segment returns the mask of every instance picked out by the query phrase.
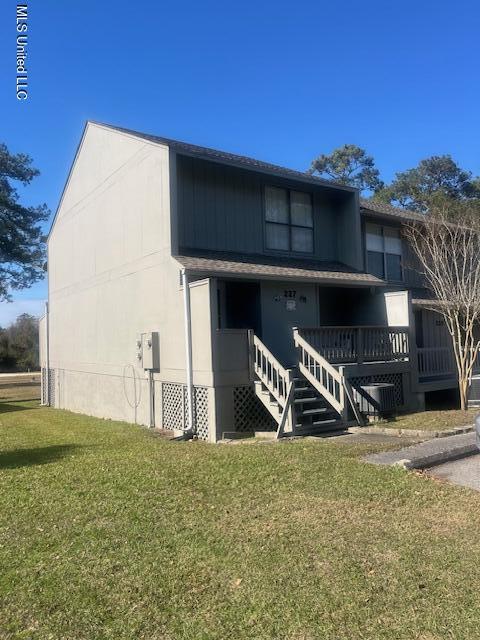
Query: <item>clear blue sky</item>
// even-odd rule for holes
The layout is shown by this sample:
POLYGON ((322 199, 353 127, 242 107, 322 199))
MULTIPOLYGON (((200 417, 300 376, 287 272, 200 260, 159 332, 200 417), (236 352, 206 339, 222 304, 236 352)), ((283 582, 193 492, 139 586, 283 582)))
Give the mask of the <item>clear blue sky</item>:
MULTIPOLYGON (((397 171, 415 166, 422 157, 450 152, 460 165, 480 175, 480 132, 479 43, 480 5, 473 0, 403 0, 399 2, 345 0, 341 2, 226 1, 138 2, 119 0, 68 2, 29 0, 29 100, 20 104, 15 96, 15 2, 6 0, 0 6, 0 138, 14 152, 29 152, 42 174, 22 195, 26 203, 46 202, 54 212, 86 118, 94 119, 245 154, 300 169, 308 168, 311 158, 347 142, 365 147, 374 157, 386 181, 397 171)), ((25 309, 37 310, 47 290, 44 283, 15 295, 16 305, 0 305, 0 326, 25 309)))

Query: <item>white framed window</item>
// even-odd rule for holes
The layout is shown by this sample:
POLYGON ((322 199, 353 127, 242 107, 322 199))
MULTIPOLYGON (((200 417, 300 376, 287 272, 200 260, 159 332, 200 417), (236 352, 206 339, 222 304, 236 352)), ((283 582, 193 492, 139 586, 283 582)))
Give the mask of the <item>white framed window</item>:
POLYGON ((367 270, 374 275, 392 282, 402 282, 404 277, 402 263, 402 243, 399 229, 389 227, 385 227, 377 224, 367 223, 366 232, 367 270))
POLYGON ((313 210, 311 194, 272 186, 265 186, 265 244, 267 249, 303 253, 313 253, 314 248, 313 229, 313 210))

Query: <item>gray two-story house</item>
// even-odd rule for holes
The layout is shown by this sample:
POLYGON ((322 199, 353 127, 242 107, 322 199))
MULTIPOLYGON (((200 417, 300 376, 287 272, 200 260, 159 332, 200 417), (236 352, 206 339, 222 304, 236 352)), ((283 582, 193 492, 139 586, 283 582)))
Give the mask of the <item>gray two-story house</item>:
POLYGON ((455 386, 454 366, 442 320, 421 306, 425 296, 401 235, 401 226, 416 216, 360 200, 357 190, 253 159, 89 121, 86 126, 48 238, 48 312, 41 322, 43 401, 54 406, 93 415, 191 433, 214 442, 227 433, 276 430, 278 435, 318 432, 362 421, 383 392, 389 410, 404 411, 422 407, 425 392, 455 386))

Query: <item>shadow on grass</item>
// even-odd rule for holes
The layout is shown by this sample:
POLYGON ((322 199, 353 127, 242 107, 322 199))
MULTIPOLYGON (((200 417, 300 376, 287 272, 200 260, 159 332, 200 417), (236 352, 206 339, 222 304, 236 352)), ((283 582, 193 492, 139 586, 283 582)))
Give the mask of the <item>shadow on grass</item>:
MULTIPOLYGON (((0 399, 0 414, 3 414, 11 412, 20 411, 30 410, 38 407, 34 406, 24 406, 20 403, 23 403, 36 401, 40 402, 38 398, 32 397, 34 398, 22 399, 12 399, 6 400, 0 399)), ((40 406, 40 404, 37 405, 40 406)))
POLYGON ((54 445, 42 447, 18 449, 0 452, 0 469, 11 469, 30 466, 34 466, 47 464, 55 462, 63 458, 79 448, 85 448, 80 445, 63 444, 65 445, 54 445))

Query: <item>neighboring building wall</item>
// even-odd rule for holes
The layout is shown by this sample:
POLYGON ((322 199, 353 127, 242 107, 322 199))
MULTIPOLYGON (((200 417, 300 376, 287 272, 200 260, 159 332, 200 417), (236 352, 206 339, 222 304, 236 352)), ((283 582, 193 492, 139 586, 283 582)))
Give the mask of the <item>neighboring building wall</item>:
POLYGON ((377 217, 370 217, 364 217, 362 224, 362 238, 364 258, 364 267, 366 271, 371 271, 368 266, 366 242, 366 224, 372 223, 386 229, 394 229, 400 232, 400 236, 402 241, 402 256, 403 282, 391 282, 390 285, 409 289, 412 288, 421 288, 425 287, 425 281, 423 276, 420 272, 421 268, 419 262, 407 240, 402 230, 402 226, 399 222, 377 217))
POLYGON ((420 343, 418 346, 427 348, 440 347, 452 347, 452 341, 442 315, 431 310, 425 309, 419 309, 417 312, 417 322, 420 322, 421 328, 417 334, 420 343))
POLYGON ((301 258, 327 260, 340 260, 351 266, 362 268, 362 263, 359 213, 354 193, 340 190, 334 194, 333 190, 323 187, 291 181, 179 155, 177 161, 178 244, 180 248, 202 249, 260 254, 273 252, 264 250, 264 185, 273 185, 312 193, 313 200, 314 222, 314 254, 295 254, 301 258))
MULTIPOLYGON (((179 264, 170 256, 170 197, 168 148, 90 124, 87 130, 65 191, 49 241, 50 359, 50 365, 55 377, 55 406, 96 416, 147 424, 149 419, 148 385, 145 372, 138 365, 136 354, 136 339, 141 332, 158 331, 160 339, 160 372, 155 374, 157 424, 161 427, 162 381, 180 384, 185 383, 185 364, 183 302, 179 278, 179 264)), ((201 371, 197 377, 202 381, 201 371)))

